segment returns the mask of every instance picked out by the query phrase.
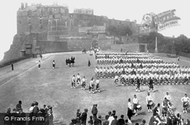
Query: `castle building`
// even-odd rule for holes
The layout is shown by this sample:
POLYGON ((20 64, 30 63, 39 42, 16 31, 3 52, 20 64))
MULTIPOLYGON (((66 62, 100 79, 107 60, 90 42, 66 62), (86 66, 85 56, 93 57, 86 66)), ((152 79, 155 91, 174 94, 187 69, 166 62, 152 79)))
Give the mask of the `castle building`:
POLYGON ((137 24, 133 22, 128 21, 124 21, 112 19, 108 19, 107 17, 94 15, 94 11, 91 9, 76 9, 72 12, 74 13, 69 13, 69 8, 66 6, 56 5, 58 4, 49 5, 33 4, 29 7, 26 3, 25 6, 22 2, 21 6, 17 12, 17 34, 22 34, 22 33, 26 34, 33 33, 46 34, 47 37, 42 39, 47 40, 57 40, 62 36, 73 36, 78 35, 86 30, 90 31, 90 27, 94 27, 94 31, 96 26, 96 29, 103 33, 103 28, 105 31, 106 27, 106 26, 113 25, 126 25, 130 27, 133 31, 134 33, 138 33, 138 31, 137 24))
POLYGON ((127 26, 132 30, 134 36, 139 34, 139 26, 133 21, 127 20, 121 21, 123 20, 110 19, 105 16, 94 15, 94 10, 90 9, 76 9, 70 14, 68 6, 55 4, 50 5, 34 4, 30 5, 22 3, 20 7, 17 12, 17 33, 14 37, 13 43, 10 48, 5 54, 3 60, 7 61, 17 59, 24 56, 29 55, 35 55, 41 53, 59 52, 81 50, 85 48, 88 49, 92 47, 92 42, 96 41, 101 49, 109 49, 113 43, 114 38, 106 35, 107 33, 106 28, 111 25, 120 26, 118 25, 127 26))

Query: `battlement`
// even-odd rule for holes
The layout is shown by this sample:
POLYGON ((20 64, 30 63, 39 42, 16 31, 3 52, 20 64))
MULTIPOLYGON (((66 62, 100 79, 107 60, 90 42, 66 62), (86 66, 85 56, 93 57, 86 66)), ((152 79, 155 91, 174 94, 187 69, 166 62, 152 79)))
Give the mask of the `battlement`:
POLYGON ((26 16, 30 18, 30 17, 35 16, 45 17, 51 15, 68 15, 69 11, 68 6, 64 5, 59 5, 55 4, 51 5, 33 4, 29 6, 28 5, 26 2, 25 6, 22 2, 21 6, 17 12, 17 17, 26 16))

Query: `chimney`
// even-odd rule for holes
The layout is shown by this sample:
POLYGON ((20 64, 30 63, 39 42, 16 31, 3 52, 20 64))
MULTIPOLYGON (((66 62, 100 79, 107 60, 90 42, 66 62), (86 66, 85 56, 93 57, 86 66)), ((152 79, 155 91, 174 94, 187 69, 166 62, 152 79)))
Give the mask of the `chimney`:
POLYGON ((26 4, 25 2, 25 8, 29 7, 28 6, 27 2, 26 4))
POLYGON ((21 3, 21 9, 24 9, 24 3, 21 3))

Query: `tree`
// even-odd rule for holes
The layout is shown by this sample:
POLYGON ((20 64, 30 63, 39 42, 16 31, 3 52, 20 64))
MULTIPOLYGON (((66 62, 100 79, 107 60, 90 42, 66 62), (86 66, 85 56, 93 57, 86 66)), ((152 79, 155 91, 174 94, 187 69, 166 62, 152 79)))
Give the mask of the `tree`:
POLYGON ((116 31, 117 33, 116 27, 112 25, 111 25, 107 27, 106 30, 109 34, 109 35, 114 36, 116 36, 116 31))
POLYGON ((106 30, 109 34, 110 35, 114 36, 115 37, 113 38, 118 37, 120 41, 121 43, 121 37, 126 36, 131 36, 132 35, 132 31, 128 26, 120 25, 114 26, 116 25, 111 25, 107 27, 106 30))

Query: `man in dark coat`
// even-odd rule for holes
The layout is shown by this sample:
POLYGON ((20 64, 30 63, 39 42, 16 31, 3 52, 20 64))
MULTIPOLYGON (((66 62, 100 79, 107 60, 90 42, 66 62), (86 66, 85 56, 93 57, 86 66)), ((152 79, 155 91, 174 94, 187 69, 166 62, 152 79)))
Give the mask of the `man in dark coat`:
POLYGON ((114 116, 114 119, 111 123, 111 125, 117 125, 117 116, 114 116))
POLYGON ((88 67, 92 66, 91 65, 91 63, 89 59, 88 61, 88 67))
POLYGON ((102 123, 101 116, 97 116, 99 117, 94 120, 94 125, 102 125, 102 123))
POLYGON ((151 91, 152 90, 153 92, 154 88, 153 83, 153 79, 151 78, 150 77, 149 84, 149 90, 151 91))
POLYGON ((20 100, 16 106, 16 111, 22 110, 22 101, 20 100))
POLYGON ((12 72, 14 70, 14 66, 12 62, 11 66, 12 72))
POLYGON ((98 109, 97 108, 97 104, 94 104, 92 108, 91 114, 92 113, 94 119, 98 118, 97 117, 98 109))
POLYGON ((120 119, 117 121, 117 125, 124 125, 125 123, 124 119, 124 115, 121 115, 120 119))
POLYGON ((87 115, 88 109, 84 109, 84 111, 81 116, 81 123, 82 125, 86 125, 87 115))
POLYGON ((34 102, 34 105, 33 112, 32 112, 34 116, 37 116, 39 112, 38 103, 39 102, 34 102))
POLYGON ((137 86, 136 91, 139 92, 140 92, 140 80, 137 76, 137 86))

